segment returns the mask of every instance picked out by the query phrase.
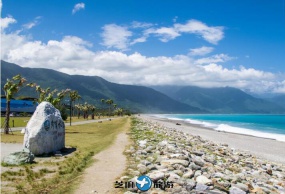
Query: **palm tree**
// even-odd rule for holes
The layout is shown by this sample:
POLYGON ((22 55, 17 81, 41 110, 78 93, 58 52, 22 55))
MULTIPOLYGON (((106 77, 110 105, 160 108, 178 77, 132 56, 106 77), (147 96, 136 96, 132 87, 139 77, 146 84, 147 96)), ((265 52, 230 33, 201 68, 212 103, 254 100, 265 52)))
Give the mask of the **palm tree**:
MULTIPOLYGON (((18 74, 11 79, 7 79, 7 81, 5 84, 3 89, 4 89, 6 100, 6 115, 4 123, 4 132, 5 134, 9 134, 9 130, 10 128, 9 124, 10 116, 10 102, 14 95, 19 92, 20 89, 24 87, 24 83, 26 82, 26 79, 20 76, 22 75, 18 74)), ((31 86, 33 84, 28 84, 28 86, 31 86)))
POLYGON ((95 116, 95 112, 96 108, 94 105, 90 105, 89 107, 89 111, 90 110, 92 114, 91 113, 91 117, 93 120, 95 116))
POLYGON ((104 102, 109 105, 109 116, 111 116, 111 107, 114 102, 112 99, 108 99, 104 102))
POLYGON ((78 120, 80 117, 80 113, 83 109, 83 108, 82 104, 76 104, 75 107, 78 111, 77 114, 78 112, 78 120))
MULTIPOLYGON (((74 90, 72 91, 70 91, 69 95, 71 103, 71 106, 74 107, 74 104, 76 100, 81 99, 81 97, 78 93, 78 91, 74 90), (72 104, 73 101, 73 106, 72 104)), ((74 110, 72 114, 74 117, 74 110)), ((75 109, 73 108, 72 108, 73 110, 75 109)))

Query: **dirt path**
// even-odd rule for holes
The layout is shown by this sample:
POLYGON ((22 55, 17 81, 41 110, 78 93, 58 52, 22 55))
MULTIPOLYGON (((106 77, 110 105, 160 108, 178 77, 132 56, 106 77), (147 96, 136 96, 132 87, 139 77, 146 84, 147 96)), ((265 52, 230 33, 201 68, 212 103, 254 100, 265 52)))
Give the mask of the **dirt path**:
MULTIPOLYGON (((107 149, 94 156, 95 160, 96 160, 94 164, 90 167, 86 169, 83 176, 83 180, 79 187, 75 192, 75 194, 81 194, 96 193, 100 194, 109 193, 117 193, 114 187, 114 183, 118 177, 122 174, 125 169, 126 165, 126 157, 122 154, 125 148, 129 142, 128 137, 125 130, 118 135, 114 143, 107 149)), ((127 127, 124 128, 127 129, 127 127)))

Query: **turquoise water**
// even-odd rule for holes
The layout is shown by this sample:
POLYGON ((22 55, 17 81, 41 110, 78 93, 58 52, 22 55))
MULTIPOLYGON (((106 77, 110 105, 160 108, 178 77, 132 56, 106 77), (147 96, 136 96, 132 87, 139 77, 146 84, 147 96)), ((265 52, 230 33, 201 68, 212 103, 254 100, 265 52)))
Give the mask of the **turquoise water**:
POLYGON ((281 141, 285 141, 285 115, 254 115, 222 114, 207 114, 203 115, 185 114, 169 114, 165 115, 155 115, 157 116, 170 119, 177 120, 183 120, 190 123, 195 124, 201 125, 207 127, 220 131, 224 131, 243 134, 251 135, 255 136, 275 139, 281 141))

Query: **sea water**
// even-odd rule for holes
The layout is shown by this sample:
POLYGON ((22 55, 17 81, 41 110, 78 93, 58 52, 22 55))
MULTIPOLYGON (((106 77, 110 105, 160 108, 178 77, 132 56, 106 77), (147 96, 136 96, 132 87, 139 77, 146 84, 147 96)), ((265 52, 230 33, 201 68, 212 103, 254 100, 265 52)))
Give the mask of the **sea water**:
POLYGON ((166 118, 173 120, 182 120, 191 124, 195 124, 214 129, 214 130, 242 134, 250 135, 258 137, 274 139, 280 141, 285 141, 285 115, 265 115, 231 114, 167 114, 165 115, 156 115, 157 117, 166 118))

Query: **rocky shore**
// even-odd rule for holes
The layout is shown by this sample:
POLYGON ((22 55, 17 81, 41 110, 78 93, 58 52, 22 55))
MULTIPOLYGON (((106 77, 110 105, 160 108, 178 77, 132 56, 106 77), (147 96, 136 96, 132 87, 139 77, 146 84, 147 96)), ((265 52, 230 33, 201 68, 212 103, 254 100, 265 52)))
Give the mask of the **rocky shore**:
MULTIPOLYGON (((199 136, 196 136, 173 129, 165 127, 157 123, 151 122, 146 122, 134 117, 130 136, 134 143, 124 152, 128 157, 128 165, 126 175, 121 177, 121 181, 126 181, 136 182, 137 177, 144 175, 149 176, 153 182, 152 188, 145 193, 206 193, 219 194, 228 193, 232 194, 255 193, 285 193, 285 167, 284 165, 260 159, 246 152, 230 148, 227 144, 217 144, 203 139, 199 136)), ((125 194, 142 192, 135 187, 128 189, 125 194)))

